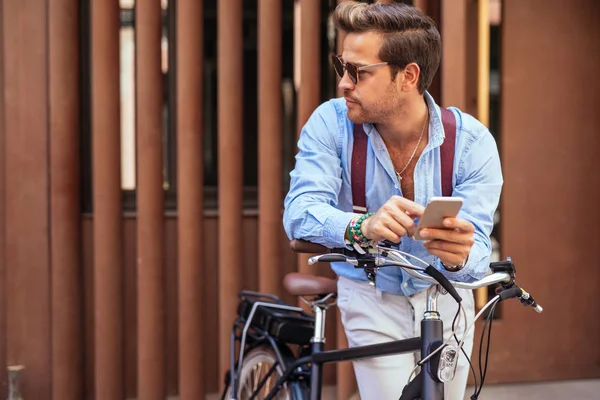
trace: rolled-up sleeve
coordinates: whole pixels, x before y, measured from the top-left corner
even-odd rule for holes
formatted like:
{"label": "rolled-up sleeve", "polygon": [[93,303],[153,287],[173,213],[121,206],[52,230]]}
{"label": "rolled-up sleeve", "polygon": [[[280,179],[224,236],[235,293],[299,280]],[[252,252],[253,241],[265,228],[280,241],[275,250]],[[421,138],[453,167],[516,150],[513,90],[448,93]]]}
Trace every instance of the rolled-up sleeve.
{"label": "rolled-up sleeve", "polygon": [[343,246],[345,229],[354,214],[337,209],[338,199],[342,184],[341,147],[341,132],[335,107],[331,102],[326,102],[316,109],[302,129],[298,144],[295,167],[290,174],[290,189],[284,201],[285,208],[283,217],[284,227],[289,239],[302,239],[323,245],[330,248]]}
{"label": "rolled-up sleeve", "polygon": [[457,281],[472,281],[480,279],[488,272],[491,252],[491,245],[490,236],[494,223],[494,214],[498,206],[503,180],[500,161],[497,146],[493,137],[485,127],[481,126],[480,131],[469,142],[458,164],[460,181],[456,182],[452,195],[463,198],[463,205],[458,217],[469,221],[475,226],[474,243],[465,266],[460,271],[454,272],[445,271],[438,259],[438,266],[448,278]]}

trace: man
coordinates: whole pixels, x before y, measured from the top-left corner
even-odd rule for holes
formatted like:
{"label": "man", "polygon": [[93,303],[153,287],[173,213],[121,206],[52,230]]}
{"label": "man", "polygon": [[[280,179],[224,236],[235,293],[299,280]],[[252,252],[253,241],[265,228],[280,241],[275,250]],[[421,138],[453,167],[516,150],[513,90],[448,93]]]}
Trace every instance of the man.
{"label": "man", "polygon": [[[317,108],[301,132],[295,168],[291,173],[290,190],[285,200],[284,225],[289,238],[303,239],[333,248],[355,243],[364,247],[371,241],[389,240],[399,244],[399,248],[432,264],[452,280],[465,281],[480,279],[487,271],[491,248],[489,236],[493,226],[493,214],[498,204],[502,183],[501,169],[496,145],[487,128],[471,116],[455,108],[450,109],[456,120],[456,134],[452,180],[452,195],[465,199],[458,217],[445,219],[446,229],[427,229],[421,232],[426,241],[414,241],[415,219],[420,217],[430,197],[442,195],[440,149],[445,137],[440,109],[426,90],[439,66],[441,51],[440,35],[433,21],[416,8],[402,4],[369,4],[349,1],[341,3],[335,10],[334,19],[336,26],[346,32],[342,55],[333,58],[334,66],[341,79],[339,86],[344,92],[344,98],[328,101]],[[331,263],[338,276],[338,303],[350,347],[408,338],[420,334],[420,324],[425,306],[427,283],[414,279],[398,268],[384,268],[378,271],[371,286],[365,272],[344,263]],[[354,367],[362,399],[397,399],[420,355],[409,354],[356,361]],[[361,214],[353,212],[351,166],[355,124],[361,124],[368,138],[365,183],[368,214],[361,218]],[[446,385],[446,399],[463,399],[469,371],[467,360],[461,355],[454,382]],[[456,302],[448,296],[441,296],[438,305],[445,327],[445,339],[449,335],[456,308]],[[474,314],[473,295],[470,291],[459,290],[470,323]],[[470,355],[473,339],[472,330],[463,349]]]}

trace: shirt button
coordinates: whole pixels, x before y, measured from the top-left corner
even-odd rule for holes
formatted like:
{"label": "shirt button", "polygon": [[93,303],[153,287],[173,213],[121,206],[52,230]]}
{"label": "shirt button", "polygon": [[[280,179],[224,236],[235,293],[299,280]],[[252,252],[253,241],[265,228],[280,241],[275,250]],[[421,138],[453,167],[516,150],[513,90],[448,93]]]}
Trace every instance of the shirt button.
{"label": "shirt button", "polygon": [[408,286],[408,282],[405,282],[401,285],[405,288],[409,287]]}

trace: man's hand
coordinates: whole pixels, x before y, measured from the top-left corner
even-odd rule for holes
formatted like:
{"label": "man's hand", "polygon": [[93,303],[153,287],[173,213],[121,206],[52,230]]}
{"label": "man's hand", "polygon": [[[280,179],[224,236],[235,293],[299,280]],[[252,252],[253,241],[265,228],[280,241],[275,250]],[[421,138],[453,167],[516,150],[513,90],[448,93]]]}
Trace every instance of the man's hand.
{"label": "man's hand", "polygon": [[429,253],[438,257],[443,264],[447,266],[455,266],[461,264],[467,258],[474,243],[474,226],[468,221],[462,219],[450,218],[445,218],[444,223],[445,229],[440,229],[428,228],[420,230],[420,235],[427,240],[423,243]]}
{"label": "man's hand", "polygon": [[408,233],[411,237],[414,233],[415,229],[414,219],[421,217],[424,211],[424,207],[414,202],[400,196],[393,196],[372,216],[363,221],[361,225],[361,231],[366,238],[376,241],[390,240],[394,243],[399,243],[401,238]]}

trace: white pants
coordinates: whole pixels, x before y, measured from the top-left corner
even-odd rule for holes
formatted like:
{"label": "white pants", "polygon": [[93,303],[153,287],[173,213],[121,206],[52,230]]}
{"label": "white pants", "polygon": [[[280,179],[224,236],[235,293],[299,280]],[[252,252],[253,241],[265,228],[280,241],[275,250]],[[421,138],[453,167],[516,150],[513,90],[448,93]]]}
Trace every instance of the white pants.
{"label": "white pants", "polygon": [[[426,306],[426,290],[408,297],[381,292],[370,284],[356,282],[340,276],[338,283],[338,305],[350,347],[360,346],[410,338],[420,335],[420,326]],[[420,359],[420,352],[353,361],[353,364],[362,400],[382,400],[399,398],[412,370]],[[445,400],[463,400],[470,368],[467,360],[461,352],[454,380],[445,385]],[[452,321],[458,308],[456,301],[448,295],[438,297],[438,309],[444,325],[444,340],[448,338],[452,329]],[[473,295],[470,290],[458,289],[467,315],[467,324],[472,323],[474,316],[474,304]],[[463,347],[466,353],[470,356],[472,350],[474,329],[471,329]],[[462,340],[465,323],[463,316],[457,330],[457,337]],[[451,343],[457,344],[453,338]]]}

